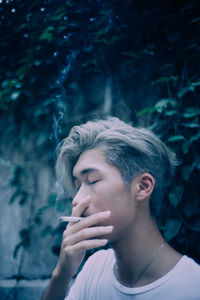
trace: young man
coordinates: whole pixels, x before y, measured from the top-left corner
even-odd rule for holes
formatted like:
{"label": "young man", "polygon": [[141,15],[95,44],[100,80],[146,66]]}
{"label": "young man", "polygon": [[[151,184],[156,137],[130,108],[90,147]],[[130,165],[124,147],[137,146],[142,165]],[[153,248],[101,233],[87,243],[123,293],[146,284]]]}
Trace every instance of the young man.
{"label": "young man", "polygon": [[[100,120],[73,127],[69,136],[62,144],[57,163],[58,184],[69,193],[69,189],[73,187],[76,191],[74,192],[72,216],[85,217],[81,221],[69,224],[64,232],[60,256],[49,286],[42,300],[112,300],[124,299],[149,300],[166,300],[170,299],[183,300],[195,300],[200,299],[200,266],[187,256],[183,256],[170,247],[164,240],[156,224],[157,208],[162,198],[164,186],[168,178],[172,176],[176,161],[174,156],[160,140],[151,132],[145,129],[135,128],[115,118],[109,118],[105,120]],[[65,296],[67,288],[72,278],[76,273],[84,257],[86,250],[103,246],[109,241],[111,249],[98,251],[88,259],[66,298]]]}

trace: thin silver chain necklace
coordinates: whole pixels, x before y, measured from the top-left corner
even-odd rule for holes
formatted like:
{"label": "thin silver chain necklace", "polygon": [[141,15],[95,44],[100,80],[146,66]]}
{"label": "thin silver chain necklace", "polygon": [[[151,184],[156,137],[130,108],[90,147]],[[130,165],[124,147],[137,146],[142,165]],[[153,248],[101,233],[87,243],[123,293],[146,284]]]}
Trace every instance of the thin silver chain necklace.
{"label": "thin silver chain necklace", "polygon": [[[156,251],[149,261],[142,270],[139,274],[135,281],[134,282],[132,286],[133,287],[134,287],[136,283],[140,280],[146,271],[152,263],[156,258],[160,252],[162,248],[163,248],[166,243],[166,241],[164,241]],[[117,271],[118,269],[117,263],[116,262],[115,264]]]}

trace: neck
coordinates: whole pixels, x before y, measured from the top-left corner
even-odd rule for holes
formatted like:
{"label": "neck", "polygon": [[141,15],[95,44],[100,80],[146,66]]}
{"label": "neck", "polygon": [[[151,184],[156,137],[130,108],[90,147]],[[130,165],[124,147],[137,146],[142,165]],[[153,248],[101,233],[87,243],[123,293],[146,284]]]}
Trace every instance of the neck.
{"label": "neck", "polygon": [[[111,245],[115,253],[116,261],[115,269],[114,273],[118,280],[123,284],[129,286],[138,286],[142,285],[147,284],[157,279],[162,276],[168,271],[176,264],[178,260],[177,253],[168,245],[162,246],[164,240],[156,224],[150,216],[148,219],[146,217],[146,222],[139,222],[133,226],[132,226],[130,231],[128,230],[125,236],[120,239],[116,241],[111,243]],[[151,263],[142,275],[141,279],[137,280],[141,273],[149,263],[150,261]],[[171,259],[171,263],[166,264],[166,254],[169,258],[169,262]]]}

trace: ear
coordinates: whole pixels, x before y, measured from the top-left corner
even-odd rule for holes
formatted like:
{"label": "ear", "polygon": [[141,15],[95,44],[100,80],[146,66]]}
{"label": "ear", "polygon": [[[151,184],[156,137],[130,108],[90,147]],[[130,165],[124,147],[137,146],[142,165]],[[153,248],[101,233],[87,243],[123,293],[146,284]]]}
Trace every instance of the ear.
{"label": "ear", "polygon": [[155,180],[153,176],[152,175],[148,173],[145,173],[140,175],[137,177],[136,192],[135,190],[136,199],[137,201],[141,201],[146,199],[150,199],[150,197],[154,189],[155,185]]}

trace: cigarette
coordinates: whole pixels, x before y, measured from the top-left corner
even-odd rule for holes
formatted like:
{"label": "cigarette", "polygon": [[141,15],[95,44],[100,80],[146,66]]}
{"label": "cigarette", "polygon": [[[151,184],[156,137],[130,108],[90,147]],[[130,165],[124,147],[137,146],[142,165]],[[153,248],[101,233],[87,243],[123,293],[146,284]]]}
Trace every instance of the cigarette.
{"label": "cigarette", "polygon": [[83,217],[79,217],[65,216],[60,216],[58,219],[58,221],[63,222],[78,222],[83,219],[85,218]]}

